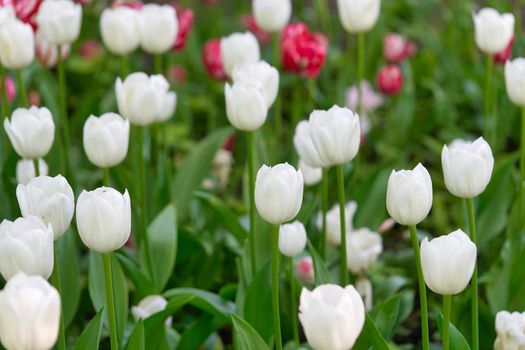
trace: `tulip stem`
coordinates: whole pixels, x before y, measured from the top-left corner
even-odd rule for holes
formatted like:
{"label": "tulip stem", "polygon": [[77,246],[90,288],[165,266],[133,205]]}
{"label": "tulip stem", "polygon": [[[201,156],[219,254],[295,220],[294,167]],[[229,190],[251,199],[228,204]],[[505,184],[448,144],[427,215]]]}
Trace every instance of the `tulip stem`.
{"label": "tulip stem", "polygon": [[110,171],[108,167],[104,167],[106,168],[103,168],[103,184],[105,187],[109,187],[110,185]]}
{"label": "tulip stem", "polygon": [[59,94],[60,115],[62,135],[62,141],[61,170],[63,176],[67,176],[68,160],[69,155],[68,150],[70,138],[69,131],[69,122],[67,113],[66,96],[66,89],[65,74],[64,59],[60,53],[62,48],[59,45],[58,66]]}
{"label": "tulip stem", "polygon": [[[471,311],[472,333],[472,350],[479,350],[479,339],[478,316],[478,287],[477,264],[477,256],[471,281]],[[475,245],[476,243],[476,228],[474,211],[473,198],[467,198],[466,201],[468,211],[469,223],[469,228],[470,238]]]}
{"label": "tulip stem", "polygon": [[255,209],[256,211],[254,194],[255,188],[255,164],[254,133],[253,131],[247,131],[246,136],[248,159],[248,171],[249,193],[249,234],[248,241],[249,239],[251,261],[252,273],[252,277],[255,277],[257,270],[256,254],[255,245]]}
{"label": "tulip stem", "polygon": [[328,210],[328,171],[327,167],[322,169],[321,190],[321,197],[322,219],[322,227],[320,240],[319,245],[319,252],[320,256],[324,259],[325,255],[326,235],[327,227],[327,223],[326,214]]}
{"label": "tulip stem", "polygon": [[339,200],[340,218],[340,224],[341,242],[340,246],[341,264],[341,280],[340,282],[343,287],[348,284],[347,261],[346,240],[346,230],[345,207],[345,191],[344,180],[343,165],[336,165],[336,171],[338,191]]}
{"label": "tulip stem", "polygon": [[20,106],[25,108],[29,107],[26,90],[25,83],[22,72],[19,68],[15,72],[16,77],[18,85],[18,92]]}
{"label": "tulip stem", "polygon": [[[492,119],[492,125],[491,122],[490,117],[492,105],[492,91],[491,93],[493,70],[493,59],[492,55],[487,55],[486,76],[485,94],[484,115],[484,134],[485,138],[489,140],[493,148],[495,148],[496,137],[497,133],[496,131],[497,125],[497,121],[494,115]],[[492,128],[493,132],[489,133]]]}
{"label": "tulip stem", "polygon": [[442,331],[442,349],[445,350],[449,350],[449,329],[451,310],[451,306],[452,296],[450,295],[443,295],[443,312],[444,318],[443,316]]}
{"label": "tulip stem", "polygon": [[416,262],[417,275],[420,299],[421,321],[422,343],[423,350],[429,350],[429,339],[428,316],[427,301],[426,288],[421,265],[421,260],[419,248],[419,242],[418,242],[416,226],[414,225],[410,225],[409,228],[411,239],[413,249]]}
{"label": "tulip stem", "polygon": [[156,54],[154,57],[155,73],[158,74],[163,74],[163,67],[162,54]]}
{"label": "tulip stem", "polygon": [[295,285],[294,266],[294,258],[292,257],[289,259],[290,263],[289,269],[290,289],[290,295],[291,315],[292,321],[293,333],[295,348],[298,349],[299,347],[299,340],[298,325],[297,316],[296,293]]}
{"label": "tulip stem", "polygon": [[125,54],[121,56],[121,78],[123,79],[127,78],[126,77],[129,73],[129,56]]}
{"label": "tulip stem", "polygon": [[109,324],[111,350],[118,350],[118,340],[114,301],[113,288],[112,281],[111,252],[109,253],[104,253],[103,256],[104,270],[105,278],[106,300],[108,316]]}
{"label": "tulip stem", "polygon": [[272,275],[272,308],[273,318],[274,336],[275,340],[276,350],[282,350],[281,328],[280,323],[279,296],[279,250],[278,246],[279,234],[279,224],[275,225],[272,225],[273,232],[272,237],[272,261],[271,265]]}
{"label": "tulip stem", "polygon": [[147,201],[146,184],[145,175],[144,152],[143,139],[144,137],[143,132],[143,128],[139,126],[137,129],[137,142],[138,148],[137,157],[139,172],[139,182],[138,189],[140,201],[141,205],[139,210],[141,223],[143,249],[144,247],[146,262],[146,267],[150,274],[152,273],[152,269],[150,255],[149,245],[147,231],[148,220],[147,215]]}
{"label": "tulip stem", "polygon": [[[62,301],[63,303],[63,297],[62,293],[61,280],[59,266],[59,262],[57,252],[57,245],[55,241],[54,246],[54,266],[51,277],[54,285],[60,295]],[[65,329],[63,315],[63,308],[61,308],[60,312],[59,331],[59,335],[57,345],[58,350],[65,350],[66,348],[65,333]]]}
{"label": "tulip stem", "polygon": [[32,159],[32,160],[34,168],[34,171],[35,177],[38,177],[40,174],[39,164],[39,160],[36,158]]}
{"label": "tulip stem", "polygon": [[357,63],[357,92],[356,111],[360,116],[362,113],[362,102],[361,104],[362,94],[361,90],[362,86],[362,82],[364,75],[364,54],[365,46],[364,33],[360,31],[357,35],[358,42]]}
{"label": "tulip stem", "polygon": [[8,116],[9,110],[9,101],[7,91],[7,73],[4,67],[0,65],[1,91],[1,99],[2,105],[1,103],[2,109],[1,108],[2,115],[1,117],[3,121],[3,119]]}
{"label": "tulip stem", "polygon": [[520,158],[520,181],[519,185],[520,203],[520,214],[525,210],[525,188],[524,190],[525,184],[525,108],[522,108],[521,132]]}

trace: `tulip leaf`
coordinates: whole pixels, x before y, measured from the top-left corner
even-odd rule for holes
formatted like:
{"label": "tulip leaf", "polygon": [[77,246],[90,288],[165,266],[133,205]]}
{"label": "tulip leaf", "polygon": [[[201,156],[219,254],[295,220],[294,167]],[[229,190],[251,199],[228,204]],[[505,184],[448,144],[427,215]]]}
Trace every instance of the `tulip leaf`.
{"label": "tulip leaf", "polygon": [[387,342],[379,330],[373,319],[372,319],[367,311],[365,314],[365,322],[363,332],[366,336],[371,344],[373,349],[378,350],[389,350],[389,346]]}
{"label": "tulip leaf", "polygon": [[132,281],[139,298],[141,299],[156,292],[154,287],[148,278],[140,269],[136,263],[122,252],[117,252],[116,255],[122,267],[126,274],[130,277]]}
{"label": "tulip leaf", "polygon": [[225,127],[212,132],[204,140],[200,142],[186,159],[178,171],[172,183],[172,190],[171,197],[177,209],[178,215],[181,220],[185,218],[195,190],[199,189],[203,181],[209,173],[211,164],[218,148],[222,145],[224,141],[232,132],[231,127]]}
{"label": "tulip leaf", "polygon": [[354,220],[354,227],[370,227],[376,229],[387,216],[385,202],[388,179],[391,169],[380,169],[368,177],[356,187],[354,197],[358,204]]}
{"label": "tulip leaf", "polygon": [[[450,322],[449,325],[449,340],[450,350],[469,350],[471,349],[468,343],[461,332]],[[442,330],[443,316],[444,315],[440,314],[438,320],[438,327],[440,335],[442,334]]]}
{"label": "tulip leaf", "polygon": [[324,261],[320,256],[310,241],[308,241],[308,250],[312,258],[314,266],[314,270],[315,280],[316,285],[326,284],[333,283],[333,279]]}
{"label": "tulip leaf", "polygon": [[59,239],[55,242],[55,246],[57,253],[58,262],[62,288],[67,288],[67,293],[62,293],[62,299],[64,323],[66,327],[70,324],[74,317],[80,301],[80,274],[78,260],[76,250],[75,238],[71,228]]}
{"label": "tulip leaf", "polygon": [[400,322],[401,310],[401,294],[397,294],[392,297],[374,309],[374,312],[372,312],[376,325],[381,331],[385,338],[390,339],[395,333],[396,328]]}
{"label": "tulip leaf", "polygon": [[215,317],[212,315],[204,313],[191,324],[184,332],[181,337],[176,350],[191,350],[198,349],[213,333],[215,331],[222,328],[230,323],[230,318],[227,319]]}
{"label": "tulip leaf", "polygon": [[144,327],[143,320],[139,319],[132,332],[129,338],[128,344],[127,346],[127,350],[145,350],[145,342]]}
{"label": "tulip leaf", "polygon": [[[232,314],[231,318],[232,320],[234,331],[234,349],[247,350],[268,350],[270,349],[261,337],[250,324],[236,314]],[[269,324],[272,322],[268,322]]]}
{"label": "tulip leaf", "polygon": [[103,323],[102,321],[102,317],[105,313],[104,312],[104,307],[97,312],[97,313],[93,319],[89,322],[80,335],[75,344],[75,348],[80,350],[85,349],[89,349],[98,350],[102,328]]}
{"label": "tulip leaf", "polygon": [[188,302],[192,305],[210,314],[223,318],[229,318],[231,314],[235,309],[235,304],[222,298],[218,295],[208,291],[194,288],[177,288],[166,291],[163,296],[169,299],[178,296],[192,296],[193,298]]}
{"label": "tulip leaf", "polygon": [[267,321],[272,319],[271,287],[271,261],[269,261],[261,268],[260,268],[248,287],[246,293],[244,303],[243,314],[246,321],[250,323],[264,340],[269,343],[273,334],[272,322]]}

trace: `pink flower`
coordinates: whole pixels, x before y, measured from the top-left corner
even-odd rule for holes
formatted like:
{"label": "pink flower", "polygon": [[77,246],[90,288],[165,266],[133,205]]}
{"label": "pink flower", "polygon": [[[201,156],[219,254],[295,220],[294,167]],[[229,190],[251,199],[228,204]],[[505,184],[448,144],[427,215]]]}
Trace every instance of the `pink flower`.
{"label": "pink flower", "polygon": [[29,105],[32,106],[40,106],[41,103],[40,98],[39,92],[35,90],[31,90],[30,92],[29,90],[28,97]]}
{"label": "pink flower", "polygon": [[496,53],[493,57],[494,63],[499,64],[505,64],[506,61],[512,56],[512,52],[513,46],[515,39],[513,35],[512,37],[508,44],[506,48],[500,52]]}
{"label": "pink flower", "polygon": [[182,83],[186,82],[187,78],[187,74],[185,69],[182,65],[174,64],[169,69],[167,73],[168,78],[171,82],[179,84]]}
{"label": "pink flower", "polygon": [[179,26],[177,36],[173,46],[173,50],[180,50],[184,49],[186,42],[187,37],[193,25],[194,15],[193,11],[190,9],[185,9],[183,10],[177,10],[177,15]]}
{"label": "pink flower", "polygon": [[[11,77],[7,77],[6,80],[6,84],[7,96],[9,103],[13,102],[14,99],[16,94],[16,87],[14,82],[12,78]],[[0,84],[0,94],[1,92],[2,84],[1,86]]]}
{"label": "pink flower", "polygon": [[[382,96],[374,91],[373,87],[371,85],[368,81],[361,81],[361,99],[360,103],[362,112],[367,113],[371,113],[383,104],[384,101]],[[358,95],[357,86],[353,84],[347,91],[347,96],[346,103],[347,107],[354,111],[358,111],[357,101]]]}
{"label": "pink flower", "polygon": [[381,68],[377,77],[377,83],[380,91],[386,95],[393,95],[398,93],[401,89],[403,85],[403,75],[401,70],[399,66],[395,65],[391,65]]}
{"label": "pink flower", "polygon": [[251,15],[246,15],[241,18],[241,21],[245,28],[254,34],[260,42],[264,44],[269,43],[271,39],[271,35],[267,32],[260,28],[256,22],[254,15],[250,14]]}
{"label": "pink flower", "polygon": [[36,19],[36,15],[43,0],[0,0],[0,6],[11,6],[14,8],[17,18],[25,23],[29,24],[33,27],[33,31],[37,29]]}
{"label": "pink flower", "polygon": [[103,53],[102,48],[100,44],[97,40],[87,40],[82,43],[79,51],[80,55],[83,59],[90,60],[92,59],[95,60],[101,57]]}
{"label": "pink flower", "polygon": [[113,0],[113,1],[110,6],[112,8],[114,8],[120,6],[125,6],[136,10],[140,10],[143,6],[143,5],[142,1],[137,1],[117,0]]}
{"label": "pink flower", "polygon": [[415,53],[416,49],[416,45],[412,42],[408,41],[405,37],[397,33],[390,33],[384,37],[383,42],[383,54],[386,60],[392,63],[399,63],[405,59],[411,57]]}
{"label": "pink flower", "polygon": [[220,43],[220,39],[212,39],[207,42],[203,47],[202,52],[202,61],[209,75],[213,78],[219,80],[226,80],[227,76],[224,70],[221,55]]}
{"label": "pink flower", "polygon": [[296,269],[296,273],[301,280],[307,283],[314,283],[315,279],[313,260],[312,260],[311,256],[306,256],[302,258],[301,259],[298,264]]}

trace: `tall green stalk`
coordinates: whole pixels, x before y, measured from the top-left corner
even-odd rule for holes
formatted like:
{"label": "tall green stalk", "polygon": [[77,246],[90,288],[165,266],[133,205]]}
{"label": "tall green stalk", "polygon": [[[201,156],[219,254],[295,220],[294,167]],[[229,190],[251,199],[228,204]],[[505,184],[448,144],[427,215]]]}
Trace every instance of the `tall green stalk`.
{"label": "tall green stalk", "polygon": [[148,238],[147,233],[147,227],[148,223],[147,210],[148,206],[145,173],[144,150],[143,144],[144,142],[143,127],[137,126],[137,143],[138,149],[136,154],[138,163],[139,175],[139,179],[138,190],[141,206],[139,211],[140,215],[141,227],[141,240],[144,247],[147,268],[150,274],[152,270]]}
{"label": "tall green stalk", "polygon": [[40,174],[39,163],[39,159],[33,158],[35,159],[32,159],[33,164],[35,173],[35,177],[38,177]]}
{"label": "tall green stalk", "polygon": [[326,214],[328,210],[328,178],[327,180],[328,175],[328,171],[327,167],[322,169],[321,190],[321,196],[322,218],[322,227],[320,240],[319,245],[319,253],[324,260],[325,254],[326,237],[327,227],[327,221]]}
{"label": "tall green stalk", "polygon": [[129,73],[129,56],[126,54],[125,54],[121,56],[121,79],[125,79]]}
{"label": "tall green stalk", "polygon": [[107,168],[103,168],[103,185],[107,187],[111,186],[110,185],[110,172],[109,168],[105,167]]}
{"label": "tall green stalk", "polygon": [[[69,121],[67,113],[66,86],[64,60],[60,54],[58,56],[58,67],[59,95],[60,115],[62,138],[61,171],[63,176],[67,176],[68,166],[68,160],[69,154],[68,150],[70,141],[70,136]],[[59,46],[59,52],[61,52],[61,48]]]}
{"label": "tall green stalk", "polygon": [[250,247],[250,251],[252,272],[252,276],[254,277],[257,271],[257,266],[255,244],[255,213],[256,209],[255,204],[255,198],[254,194],[255,188],[255,156],[254,135],[254,131],[248,131],[246,133],[247,151],[248,155],[247,159],[249,191],[249,235],[248,239]]}
{"label": "tall green stalk", "polygon": [[411,239],[412,246],[414,253],[416,264],[418,282],[420,301],[421,323],[422,344],[423,350],[429,350],[429,339],[428,316],[427,297],[426,292],[426,288],[423,274],[421,265],[421,261],[416,226],[412,224],[409,228]]}
{"label": "tall green stalk", "polygon": [[451,306],[452,296],[450,295],[443,295],[443,314],[444,316],[442,326],[442,349],[445,350],[449,350],[449,330],[451,310]]}
{"label": "tall green stalk", "polygon": [[525,106],[522,110],[521,131],[520,157],[520,181],[519,186],[520,202],[520,214],[525,210],[525,187],[524,189],[525,183]]}
{"label": "tall green stalk", "polygon": [[108,316],[109,323],[110,337],[111,350],[118,350],[118,338],[116,321],[114,301],[113,284],[111,261],[111,252],[103,254],[103,258],[105,281],[106,300]]}
{"label": "tall green stalk", "polygon": [[[6,82],[7,76],[4,66],[0,65],[0,69],[1,91],[0,95],[1,95],[0,111],[2,114],[0,117],[2,120],[8,116],[9,112],[9,102],[7,94],[7,86]],[[0,160],[3,164],[3,160],[7,158],[7,154],[8,144],[5,139],[5,133],[0,131]]]}
{"label": "tall green stalk", "polygon": [[163,74],[163,67],[162,54],[156,54],[154,57],[155,73],[158,74]]}
{"label": "tall green stalk", "polygon": [[[473,274],[471,280],[471,312],[472,334],[472,350],[479,350],[479,334],[478,299],[478,288],[477,257],[476,262],[474,268]],[[473,198],[467,198],[466,200],[469,222],[469,230],[470,238],[475,245],[476,243],[476,228],[474,211]]]}
{"label": "tall green stalk", "polygon": [[[59,293],[63,303],[63,298],[60,273],[57,252],[57,244],[55,240],[54,245],[54,266],[51,278],[55,287]],[[63,314],[63,309],[62,307],[60,313],[59,330],[59,334],[58,338],[57,345],[58,350],[65,350],[66,348],[65,328]]]}
{"label": "tall green stalk", "polygon": [[362,105],[361,101],[362,97],[361,85],[363,80],[364,74],[364,54],[365,46],[364,33],[359,31],[358,36],[358,43],[357,48],[358,46],[357,59],[357,96],[356,111],[360,116],[362,113]]}
{"label": "tall green stalk", "polygon": [[22,72],[20,69],[15,69],[15,74],[17,79],[18,87],[17,85],[20,105],[25,108],[29,107],[25,82]]}
{"label": "tall green stalk", "polygon": [[343,165],[335,165],[336,171],[338,193],[340,214],[340,224],[341,242],[340,246],[341,266],[341,278],[340,282],[343,287],[348,284],[347,259],[346,242],[346,230],[345,207],[345,191],[344,180]]}
{"label": "tall green stalk", "polygon": [[[484,137],[489,140],[492,147],[495,148],[496,137],[497,121],[496,116],[493,116],[491,122],[492,95],[491,86],[492,88],[493,66],[493,59],[491,55],[487,55],[486,74],[485,92],[484,117]],[[493,132],[489,131],[493,128]]]}
{"label": "tall green stalk", "polygon": [[291,298],[290,299],[291,313],[293,333],[293,337],[295,346],[295,350],[299,348],[299,337],[298,324],[297,315],[296,292],[295,286],[294,265],[294,258],[290,256],[289,260],[290,264],[289,265],[289,274],[290,290],[290,294]]}
{"label": "tall green stalk", "polygon": [[280,225],[272,225],[272,259],[271,263],[272,281],[272,309],[273,321],[274,335],[276,350],[282,350],[282,342],[280,321],[279,298],[279,251],[278,247],[279,233],[279,229]]}

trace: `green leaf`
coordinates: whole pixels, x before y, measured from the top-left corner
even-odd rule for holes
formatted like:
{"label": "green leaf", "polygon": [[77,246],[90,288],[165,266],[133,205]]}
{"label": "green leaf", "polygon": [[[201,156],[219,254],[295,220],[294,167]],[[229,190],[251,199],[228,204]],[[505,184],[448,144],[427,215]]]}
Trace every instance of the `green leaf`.
{"label": "green leaf", "polygon": [[62,303],[64,322],[65,326],[67,327],[73,319],[79,304],[80,298],[80,276],[75,239],[72,230],[68,230],[62,237],[55,242],[57,253],[61,283],[63,287],[67,287],[67,293],[62,293]]}
{"label": "green leaf", "polygon": [[387,182],[391,169],[380,169],[374,174],[367,177],[365,181],[356,186],[356,193],[354,197],[358,204],[357,211],[354,218],[355,226],[353,227],[366,227],[377,228],[387,216],[385,203]]}
{"label": "green leaf", "polygon": [[168,300],[176,296],[191,296],[194,298],[188,303],[206,312],[219,317],[228,318],[235,309],[235,304],[230,301],[224,300],[218,295],[207,291],[194,288],[175,288],[165,292],[164,295]]}
{"label": "green leaf", "polygon": [[97,312],[95,316],[88,324],[80,335],[75,344],[75,348],[80,350],[89,349],[98,350],[102,328],[102,315],[104,315],[104,307]]}
{"label": "green leaf", "polygon": [[273,334],[272,322],[269,322],[272,318],[271,285],[271,261],[269,261],[261,268],[260,268],[249,286],[248,286],[245,297],[243,311],[244,318],[247,320],[267,343],[271,341]]}
{"label": "green leaf", "polygon": [[315,282],[317,286],[323,284],[333,283],[333,279],[324,261],[320,256],[309,240],[308,242],[308,251],[309,251],[313,261],[314,267]]}
{"label": "green leaf", "polygon": [[[450,350],[469,350],[471,349],[468,343],[460,331],[450,321],[449,326],[449,340]],[[438,320],[438,325],[439,333],[441,336],[442,330],[443,316],[444,315],[440,314]]]}
{"label": "green leaf", "polygon": [[234,331],[234,349],[247,350],[270,350],[270,349],[260,336],[250,324],[235,314],[232,314],[231,318],[232,320]]}
{"label": "green leaf", "polygon": [[374,350],[389,350],[389,346],[373,320],[367,312],[365,314],[365,322],[363,332],[367,337],[371,344]]}
{"label": "green leaf", "polygon": [[145,350],[145,340],[144,327],[143,320],[139,319],[132,332],[129,339],[127,347],[127,350]]}
{"label": "green leaf", "polygon": [[148,278],[140,269],[137,264],[122,252],[116,252],[116,256],[120,262],[121,266],[128,277],[130,277],[133,283],[139,298],[141,299],[156,292],[154,287]]}
{"label": "green leaf", "polygon": [[200,188],[202,182],[209,173],[211,164],[217,150],[224,141],[232,132],[231,127],[224,127],[213,132],[197,145],[181,166],[176,175],[171,186],[172,190],[171,194],[178,213],[179,219],[184,219],[187,213],[194,191]]}
{"label": "green leaf", "polygon": [[390,339],[395,333],[396,328],[399,324],[401,313],[400,315],[401,301],[401,294],[398,294],[387,300],[378,307],[376,307],[375,312],[373,312],[375,323],[378,328],[386,339]]}

